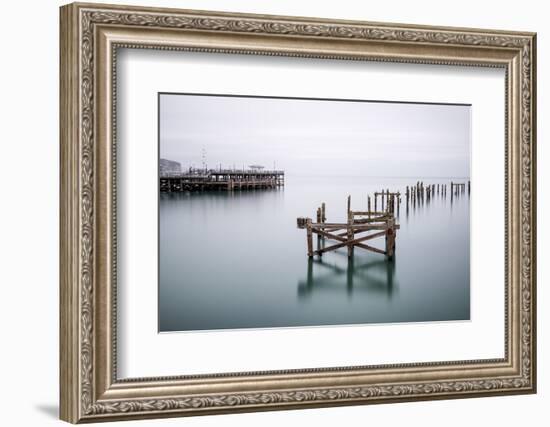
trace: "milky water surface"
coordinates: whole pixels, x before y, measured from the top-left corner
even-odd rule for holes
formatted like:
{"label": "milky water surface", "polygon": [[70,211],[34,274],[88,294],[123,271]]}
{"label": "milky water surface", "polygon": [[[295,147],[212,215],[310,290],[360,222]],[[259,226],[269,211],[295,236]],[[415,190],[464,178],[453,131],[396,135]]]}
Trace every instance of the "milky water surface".
{"label": "milky water surface", "polygon": [[[159,325],[160,332],[200,330],[433,321],[466,320],[470,318],[470,251],[469,198],[467,193],[451,198],[449,182],[468,182],[463,178],[399,178],[287,176],[285,188],[226,192],[162,193],[159,202]],[[315,219],[316,209],[325,201],[328,222],[345,222],[347,195],[352,195],[352,210],[367,210],[367,195],[386,188],[399,192],[419,180],[429,183],[448,184],[447,197],[435,195],[432,199],[408,208],[403,195],[398,221],[401,227],[397,234],[395,260],[387,261],[384,255],[356,249],[352,259],[348,259],[346,248],[324,254],[322,258],[307,259],[306,230],[296,228],[296,218],[307,216]],[[373,246],[383,248],[384,242],[383,238],[370,241]]]}

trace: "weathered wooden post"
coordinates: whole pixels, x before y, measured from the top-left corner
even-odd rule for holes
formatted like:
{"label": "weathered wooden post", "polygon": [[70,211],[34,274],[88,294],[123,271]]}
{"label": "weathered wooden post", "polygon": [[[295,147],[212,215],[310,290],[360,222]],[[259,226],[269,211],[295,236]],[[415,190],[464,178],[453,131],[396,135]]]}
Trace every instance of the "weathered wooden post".
{"label": "weathered wooden post", "polygon": [[347,202],[347,209],[348,215],[349,217],[349,213],[351,210],[351,195],[348,195]]}
{"label": "weathered wooden post", "polygon": [[375,191],[374,198],[374,209],[376,213],[377,211],[377,201],[378,195]]}
{"label": "weathered wooden post", "polygon": [[[321,208],[318,208],[317,211],[317,222],[318,224],[322,223],[322,212]],[[317,233],[317,250],[320,250],[321,248],[321,235]]]}
{"label": "weathered wooden post", "polygon": [[395,235],[395,220],[392,216],[392,218],[388,219],[387,223],[386,234],[386,254],[390,260],[391,259],[392,259],[394,255]]}
{"label": "weathered wooden post", "polygon": [[321,222],[324,223],[326,222],[326,207],[325,202],[322,202],[321,209]]}
{"label": "weathered wooden post", "polygon": [[348,256],[349,258],[353,256],[353,249],[354,245],[350,242],[352,242],[354,238],[354,234],[352,226],[353,224],[353,213],[350,209],[348,212],[348,218],[347,225],[348,223],[347,232],[347,236],[348,242],[347,246],[348,250]]}
{"label": "weathered wooden post", "polygon": [[470,179],[468,182],[468,195],[470,195]]}
{"label": "weathered wooden post", "polygon": [[312,257],[313,255],[313,251],[312,230],[312,222],[310,218],[307,218],[306,221],[307,237],[307,241],[308,257]]}
{"label": "weathered wooden post", "polygon": [[388,251],[389,239],[389,219],[386,223],[385,238],[385,252],[386,256],[389,256],[389,249]]}

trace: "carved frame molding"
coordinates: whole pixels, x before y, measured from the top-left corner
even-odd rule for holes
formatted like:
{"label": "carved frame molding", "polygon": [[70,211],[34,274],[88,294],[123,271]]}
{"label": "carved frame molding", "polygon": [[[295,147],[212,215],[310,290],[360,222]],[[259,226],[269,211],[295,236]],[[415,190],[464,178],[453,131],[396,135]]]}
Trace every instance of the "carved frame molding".
{"label": "carved frame molding", "polygon": [[[71,4],[61,8],[61,228],[61,419],[76,422],[337,405],[464,397],[509,393],[532,393],[536,390],[535,287],[536,272],[535,99],[535,34],[467,29],[443,28],[315,19],[84,4]],[[166,378],[150,378],[122,381],[116,379],[116,188],[112,183],[117,158],[113,148],[116,125],[116,49],[121,47],[184,50],[340,59],[505,67],[507,74],[507,98],[506,237],[506,357],[501,360],[466,361],[372,367],[355,367]],[[197,393],[196,384],[209,387]],[[266,387],[265,378],[273,379]]]}

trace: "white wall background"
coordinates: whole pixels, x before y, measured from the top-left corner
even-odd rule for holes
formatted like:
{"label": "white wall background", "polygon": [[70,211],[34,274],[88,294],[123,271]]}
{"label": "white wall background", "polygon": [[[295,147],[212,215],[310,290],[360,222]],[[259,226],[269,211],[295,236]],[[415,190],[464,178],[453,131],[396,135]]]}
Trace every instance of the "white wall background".
{"label": "white wall background", "polygon": [[[2,347],[0,354],[0,400],[2,404],[1,425],[45,426],[62,424],[57,419],[58,387],[58,90],[58,8],[62,3],[56,0],[9,2],[3,5],[1,26],[2,58],[0,85],[0,176],[2,203],[0,209],[0,319]],[[445,426],[515,425],[546,426],[550,401],[548,366],[550,350],[550,337],[545,336],[549,322],[550,291],[545,287],[550,271],[544,261],[550,255],[548,223],[550,198],[545,190],[550,177],[549,168],[544,167],[550,160],[549,150],[544,142],[548,137],[549,128],[542,118],[550,116],[550,94],[545,76],[550,75],[550,34],[544,2],[503,0],[482,2],[469,0],[455,2],[394,0],[390,2],[359,2],[355,0],[276,0],[262,2],[250,0],[165,0],[156,2],[133,0],[132,4],[304,16],[533,31],[538,31],[538,118],[539,195],[538,208],[538,243],[539,259],[538,282],[539,318],[538,322],[539,394],[533,395],[292,411],[273,412],[150,421],[129,422],[123,425],[251,426],[308,425],[380,425]]]}

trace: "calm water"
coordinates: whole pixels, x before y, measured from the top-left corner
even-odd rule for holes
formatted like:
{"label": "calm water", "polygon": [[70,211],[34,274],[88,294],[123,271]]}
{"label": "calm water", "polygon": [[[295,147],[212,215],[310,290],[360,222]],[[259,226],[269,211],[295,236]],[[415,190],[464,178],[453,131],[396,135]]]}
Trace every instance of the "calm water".
{"label": "calm water", "polygon": [[[346,248],[309,260],[306,254],[306,231],[296,227],[296,217],[315,217],[317,207],[326,202],[327,222],[345,222],[347,194],[352,195],[352,210],[367,210],[367,195],[386,188],[401,191],[421,178],[303,177],[287,176],[285,189],[250,191],[160,194],[160,264],[159,307],[160,331],[173,331],[376,323],[463,320],[470,319],[469,200],[467,193],[451,200],[449,187],[446,199],[436,195],[429,203],[407,209],[404,196],[400,209],[395,261],[389,262],[381,255],[356,248],[353,260],[348,260]],[[451,178],[423,179],[424,183],[450,183]],[[372,240],[370,244],[383,249],[384,242],[384,238]],[[467,182],[464,178],[454,182]]]}

